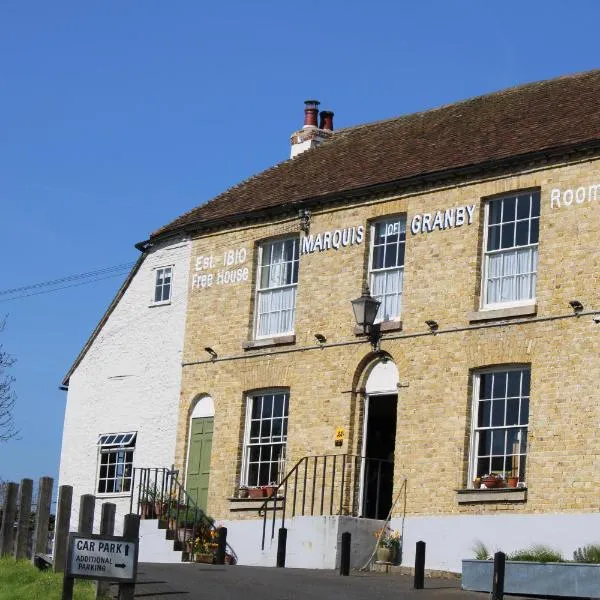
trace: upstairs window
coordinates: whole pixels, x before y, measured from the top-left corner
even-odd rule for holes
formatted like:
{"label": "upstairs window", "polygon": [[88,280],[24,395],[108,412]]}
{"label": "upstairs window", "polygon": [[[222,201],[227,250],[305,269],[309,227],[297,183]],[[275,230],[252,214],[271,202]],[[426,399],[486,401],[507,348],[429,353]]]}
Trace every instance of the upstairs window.
{"label": "upstairs window", "polygon": [[471,471],[472,479],[493,473],[506,477],[518,477],[522,483],[526,480],[526,465],[530,386],[530,368],[512,368],[508,369],[482,372],[475,375],[473,390],[474,401],[473,414],[473,430],[471,456],[472,464]]}
{"label": "upstairs window", "polygon": [[540,201],[539,191],[533,191],[491,200],[486,204],[486,228],[483,285],[483,307],[492,307],[508,304],[526,304],[535,299],[538,252]]}
{"label": "upstairs window", "polygon": [[252,487],[274,484],[278,484],[285,474],[285,461],[288,425],[288,415],[289,395],[286,391],[275,393],[263,393],[251,396],[247,401],[247,409],[244,454],[244,462],[242,474],[242,484]]}
{"label": "upstairs window", "polygon": [[154,297],[153,304],[162,304],[170,302],[172,290],[172,274],[173,268],[170,266],[156,269]]}
{"label": "upstairs window", "polygon": [[286,239],[263,243],[259,248],[259,269],[257,278],[256,321],[256,337],[268,337],[293,333],[294,327],[299,261],[299,238]]}
{"label": "upstairs window", "polygon": [[399,319],[402,308],[402,299],[406,234],[406,222],[404,217],[395,217],[395,218],[378,221],[372,225],[371,236],[370,281],[371,294],[381,302],[376,321],[380,322]]}
{"label": "upstairs window", "polygon": [[99,466],[97,492],[101,494],[130,492],[131,488],[133,468],[133,458],[136,436],[136,432],[126,432],[122,433],[101,434],[98,440],[99,456]]}

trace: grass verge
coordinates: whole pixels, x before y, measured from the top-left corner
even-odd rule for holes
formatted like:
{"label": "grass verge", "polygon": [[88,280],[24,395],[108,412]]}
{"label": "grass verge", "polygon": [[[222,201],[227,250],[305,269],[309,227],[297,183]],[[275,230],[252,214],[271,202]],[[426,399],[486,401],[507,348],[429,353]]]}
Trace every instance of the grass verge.
{"label": "grass verge", "polygon": [[[1,558],[0,563],[0,600],[60,600],[62,592],[62,584],[63,578],[62,574],[54,574],[50,570],[40,571],[28,561],[16,561],[11,558]],[[91,581],[75,580],[74,600],[95,600],[95,586]]]}

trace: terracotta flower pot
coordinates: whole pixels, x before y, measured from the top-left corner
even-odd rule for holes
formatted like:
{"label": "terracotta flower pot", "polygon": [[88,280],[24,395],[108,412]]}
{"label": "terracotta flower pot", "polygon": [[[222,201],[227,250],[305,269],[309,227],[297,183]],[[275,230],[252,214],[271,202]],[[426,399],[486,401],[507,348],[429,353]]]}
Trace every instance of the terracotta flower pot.
{"label": "terracotta flower pot", "polygon": [[263,490],[265,498],[266,497],[271,497],[276,494],[275,493],[277,486],[263,486]]}
{"label": "terracotta flower pot", "polygon": [[512,488],[516,488],[518,484],[519,480],[519,478],[517,477],[510,477],[507,479],[507,483],[508,487]]}
{"label": "terracotta flower pot", "polygon": [[484,486],[488,489],[499,487],[499,480],[495,477],[483,477],[485,478],[481,478],[481,484],[486,485]]}
{"label": "terracotta flower pot", "polygon": [[261,488],[249,488],[248,490],[249,498],[254,498],[252,499],[261,498],[264,496],[263,489]]}

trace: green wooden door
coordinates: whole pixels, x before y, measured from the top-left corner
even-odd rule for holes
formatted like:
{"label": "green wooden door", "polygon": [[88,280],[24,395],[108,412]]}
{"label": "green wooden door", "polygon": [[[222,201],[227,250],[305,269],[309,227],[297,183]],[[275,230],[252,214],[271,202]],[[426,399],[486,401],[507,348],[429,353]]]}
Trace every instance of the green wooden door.
{"label": "green wooden door", "polygon": [[206,510],[209,481],[214,417],[192,419],[189,457],[186,484],[186,488],[191,497],[196,501],[199,508]]}

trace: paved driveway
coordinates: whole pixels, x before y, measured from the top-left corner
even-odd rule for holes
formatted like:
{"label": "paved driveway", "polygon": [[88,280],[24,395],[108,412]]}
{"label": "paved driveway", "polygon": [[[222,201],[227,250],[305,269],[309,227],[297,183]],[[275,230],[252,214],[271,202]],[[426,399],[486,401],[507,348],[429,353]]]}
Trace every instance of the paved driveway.
{"label": "paved driveway", "polygon": [[290,569],[238,566],[223,566],[196,564],[153,564],[145,563],[139,565],[135,598],[155,600],[190,600],[198,598],[221,600],[386,600],[405,598],[425,600],[433,599],[466,600],[487,600],[488,594],[461,591],[457,580],[425,579],[425,590],[413,590],[413,577],[379,573],[352,573],[347,577],[341,577],[337,572],[318,570]]}

